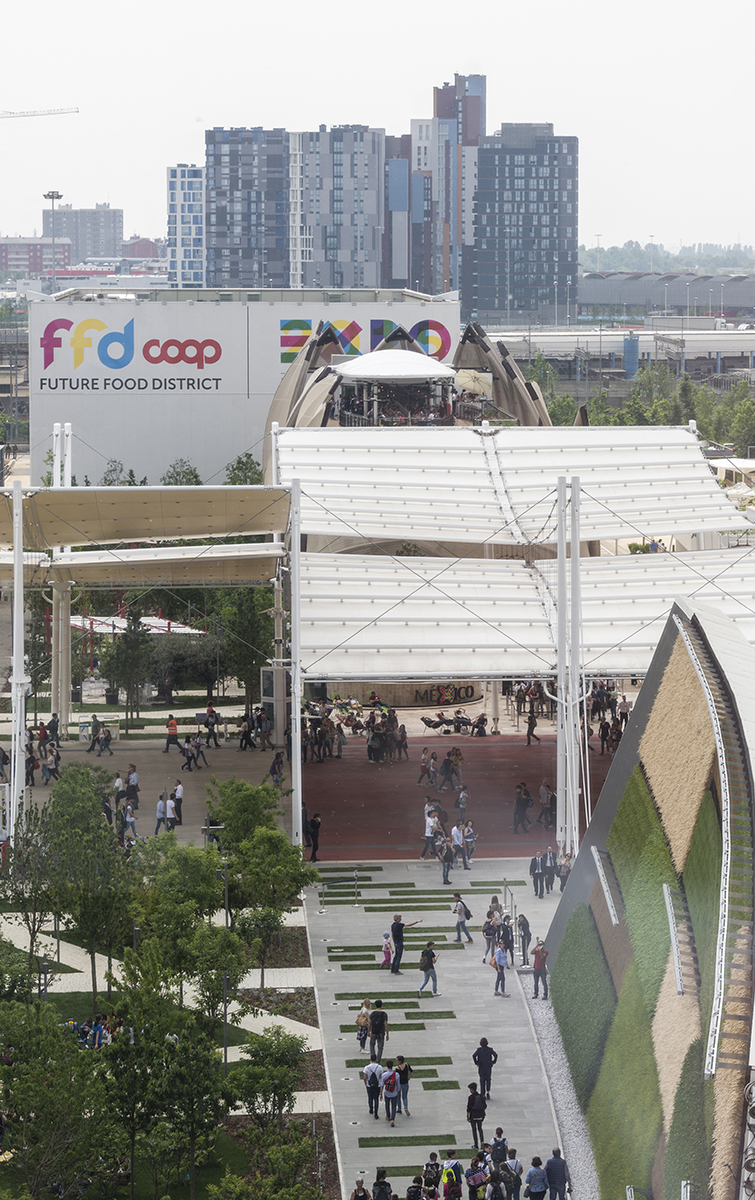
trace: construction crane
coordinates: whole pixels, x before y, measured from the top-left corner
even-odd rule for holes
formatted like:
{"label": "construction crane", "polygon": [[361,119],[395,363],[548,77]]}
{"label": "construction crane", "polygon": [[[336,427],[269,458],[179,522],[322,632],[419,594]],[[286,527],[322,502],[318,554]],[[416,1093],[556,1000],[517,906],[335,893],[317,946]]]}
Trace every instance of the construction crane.
{"label": "construction crane", "polygon": [[30,117],[48,115],[73,114],[79,112],[78,108],[61,108],[59,109],[13,112],[11,111],[0,111],[0,118],[11,118]]}

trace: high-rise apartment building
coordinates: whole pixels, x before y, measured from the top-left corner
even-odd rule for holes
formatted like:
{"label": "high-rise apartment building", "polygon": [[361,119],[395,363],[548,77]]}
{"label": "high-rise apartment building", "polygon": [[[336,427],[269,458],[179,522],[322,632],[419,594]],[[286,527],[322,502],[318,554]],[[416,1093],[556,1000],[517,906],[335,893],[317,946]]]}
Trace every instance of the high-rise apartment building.
{"label": "high-rise apartment building", "polygon": [[411,286],[434,294],[470,286],[472,269],[471,252],[474,238],[473,205],[477,166],[477,148],[485,132],[486,76],[455,76],[454,82],[434,89],[432,117],[411,120],[411,135],[386,140],[386,245],[384,253],[384,269],[389,269],[392,286]]}
{"label": "high-rise apartment building", "polygon": [[168,237],[168,279],[170,288],[202,288],[206,286],[205,263],[205,219],[204,214],[205,194],[204,167],[183,163],[167,169]]}
{"label": "high-rise apartment building", "polygon": [[[71,262],[75,265],[93,257],[106,258],[120,258],[123,239],[123,209],[110,209],[109,203],[96,204],[94,208],[75,209],[72,205],[58,204],[55,210],[55,238],[68,237],[71,243]],[[50,209],[43,209],[43,236],[52,237],[52,213]]]}
{"label": "high-rise apartment building", "polygon": [[[53,249],[51,237],[34,238],[12,237],[0,237],[0,269],[27,276],[51,273],[53,261]],[[55,270],[67,270],[71,265],[72,260],[70,239],[56,237],[54,250]]]}
{"label": "high-rise apartment building", "polygon": [[478,154],[478,180],[474,205],[474,270],[470,288],[462,291],[463,312],[467,315],[474,310],[481,320],[507,313],[510,319],[563,319],[576,300],[578,257],[578,138],[554,135],[553,124],[503,124],[499,132],[482,140]]}
{"label": "high-rise apartment building", "polygon": [[207,278],[209,286],[250,287],[380,287],[382,254],[384,131],[361,126],[321,127],[317,131],[291,132],[280,129],[216,129],[206,132]]}

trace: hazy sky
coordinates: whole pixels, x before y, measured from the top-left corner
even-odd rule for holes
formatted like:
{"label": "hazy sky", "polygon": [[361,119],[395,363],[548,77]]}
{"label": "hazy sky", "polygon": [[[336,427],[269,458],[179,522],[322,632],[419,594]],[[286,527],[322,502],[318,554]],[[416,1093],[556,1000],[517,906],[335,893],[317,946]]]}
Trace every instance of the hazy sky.
{"label": "hazy sky", "polygon": [[487,74],[487,132],[507,121],[552,121],[556,132],[580,138],[580,241],[590,245],[650,239],[670,246],[695,241],[755,243],[754,158],[750,147],[753,103],[749,61],[755,17],[752,0],[734,0],[721,8],[696,0],[637,0],[624,6],[587,0],[471,5],[457,2],[317,5],[296,0],[280,4],[149,0],[86,7],[34,0],[4,7],[0,109],[22,110],[78,106],[79,115],[0,120],[0,235],[41,233],[42,193],[57,188],[77,208],[105,201],[124,210],[124,234],[165,235],[165,167],[178,161],[203,163],[205,128],[216,126],[283,126],[293,130],[349,123],[375,125],[393,134],[408,131],[410,117],[432,116],[432,87],[452,80],[455,72]]}

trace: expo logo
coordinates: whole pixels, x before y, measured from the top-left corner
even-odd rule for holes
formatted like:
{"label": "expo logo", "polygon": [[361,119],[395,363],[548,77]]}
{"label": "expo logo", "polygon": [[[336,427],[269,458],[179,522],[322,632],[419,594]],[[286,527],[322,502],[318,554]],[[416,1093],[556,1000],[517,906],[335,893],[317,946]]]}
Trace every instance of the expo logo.
{"label": "expo logo", "polygon": [[[207,339],[202,341],[169,339],[162,343],[157,339],[152,339],[143,345],[142,354],[145,360],[154,365],[164,362],[173,365],[184,363],[200,370],[219,361],[222,355],[222,348],[215,339]],[[80,322],[73,328],[73,322],[65,318],[58,318],[48,323],[40,339],[40,346],[44,352],[44,370],[51,366],[55,357],[55,351],[64,345],[58,331],[74,329],[69,343],[73,351],[73,366],[76,370],[84,361],[85,350],[92,348],[92,337],[87,335],[92,331],[101,332],[109,327],[98,318],[88,318]],[[132,362],[134,355],[134,319],[126,323],[122,332],[113,331],[99,338],[96,349],[99,360],[104,366],[113,369],[122,369]]]}

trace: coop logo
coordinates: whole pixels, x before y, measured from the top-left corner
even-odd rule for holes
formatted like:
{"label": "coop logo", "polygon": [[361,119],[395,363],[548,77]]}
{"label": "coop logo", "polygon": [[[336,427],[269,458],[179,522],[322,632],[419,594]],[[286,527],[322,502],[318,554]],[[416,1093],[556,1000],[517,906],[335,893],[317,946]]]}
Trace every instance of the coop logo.
{"label": "coop logo", "polygon": [[[40,339],[40,346],[44,353],[43,365],[45,370],[54,364],[56,350],[61,350],[68,341],[73,352],[73,369],[77,369],[84,363],[86,351],[93,348],[93,333],[103,334],[97,339],[96,354],[103,366],[112,369],[123,369],[132,363],[135,351],[133,319],[126,323],[122,331],[103,332],[108,328],[106,323],[96,318],[88,318],[76,324],[67,318],[57,318],[47,324]],[[158,339],[149,339],[141,349],[142,357],[150,364],[166,363],[171,365],[186,364],[200,370],[219,361],[222,355],[221,344],[213,339],[200,340],[190,339],[182,341],[172,338],[162,342]],[[72,330],[70,339],[64,338],[61,333]]]}

